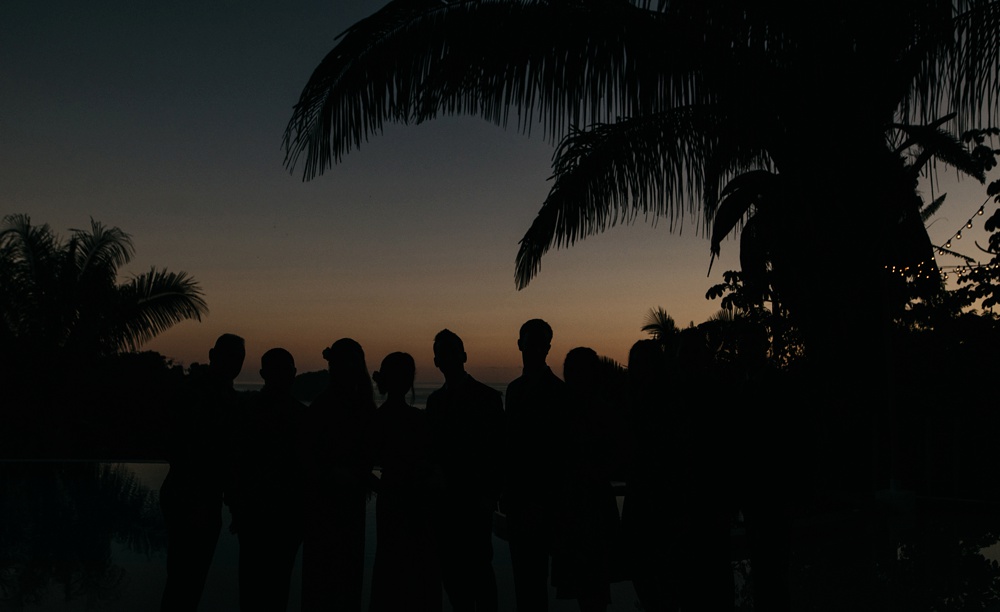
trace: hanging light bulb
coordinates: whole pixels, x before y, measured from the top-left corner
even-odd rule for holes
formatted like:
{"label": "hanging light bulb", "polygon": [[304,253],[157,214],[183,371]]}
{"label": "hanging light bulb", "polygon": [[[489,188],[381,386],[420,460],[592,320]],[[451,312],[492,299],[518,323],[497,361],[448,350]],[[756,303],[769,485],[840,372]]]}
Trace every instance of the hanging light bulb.
{"label": "hanging light bulb", "polygon": [[984,209],[983,207],[979,207],[981,208],[977,211],[977,215],[981,215],[980,216],[984,214]]}
{"label": "hanging light bulb", "polygon": [[955,237],[957,239],[962,239],[962,235],[961,232],[958,232]]}
{"label": "hanging light bulb", "polygon": [[946,243],[945,248],[951,248],[952,245],[950,240]]}
{"label": "hanging light bulb", "polygon": [[973,226],[971,219],[966,225],[966,229],[967,228],[971,229]]}

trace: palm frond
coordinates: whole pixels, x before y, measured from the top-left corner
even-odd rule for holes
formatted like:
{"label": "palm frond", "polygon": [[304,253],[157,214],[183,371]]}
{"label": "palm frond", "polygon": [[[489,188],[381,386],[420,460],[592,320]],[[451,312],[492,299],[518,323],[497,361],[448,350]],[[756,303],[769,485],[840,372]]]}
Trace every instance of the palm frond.
{"label": "palm frond", "polygon": [[721,194],[722,200],[718,207],[713,224],[710,249],[713,258],[720,253],[721,242],[739,223],[749,211],[751,206],[758,205],[768,198],[773,198],[778,179],[772,172],[765,170],[754,170],[733,178],[726,186]]}
{"label": "palm frond", "polygon": [[921,221],[925,223],[935,214],[936,214],[945,201],[946,194],[942,194],[930,203],[923,207],[920,211]]}
{"label": "palm frond", "polygon": [[59,246],[58,238],[47,224],[36,226],[32,225],[29,216],[25,214],[14,214],[4,217],[0,230],[0,249],[3,249],[5,255],[4,260],[7,265],[16,270],[21,280],[36,279],[40,276],[40,272],[53,266]]}
{"label": "palm frond", "polygon": [[[315,177],[383,128],[385,121],[421,121],[449,114],[475,114],[504,127],[512,123],[525,132],[540,124],[546,138],[560,143],[554,159],[554,185],[521,242],[516,260],[515,283],[522,289],[538,273],[543,253],[636,218],[670,218],[671,227],[696,208],[715,221],[714,254],[722,237],[739,224],[752,204],[749,192],[734,192],[721,202],[718,191],[725,182],[749,170],[778,170],[792,178],[795,206],[807,207],[807,177],[815,175],[815,163],[802,151],[825,117],[834,169],[847,171],[849,159],[876,160],[861,165],[873,169],[887,158],[882,138],[894,120],[924,124],[922,151],[912,166],[917,171],[931,159],[970,169],[968,157],[937,129],[944,113],[957,113],[958,131],[995,122],[1000,105],[1000,0],[846,2],[797,5],[769,2],[745,4],[706,0],[392,0],[381,10],[347,30],[307,83],[284,134],[287,168],[302,164],[304,180]],[[740,237],[756,270],[771,257],[794,263],[794,254],[764,248],[787,229],[808,232],[820,226],[812,210],[796,225],[790,197],[780,200],[785,208]],[[681,116],[695,108],[714,118],[714,125],[682,128]],[[897,196],[903,191],[885,181],[873,170],[871,179]],[[909,207],[901,196],[894,205]]]}
{"label": "palm frond", "polygon": [[704,172],[705,183],[703,189],[703,212],[707,224],[713,225],[720,201],[722,189],[733,179],[743,173],[759,170],[775,173],[775,166],[758,133],[741,134],[737,137],[732,137],[732,131],[743,132],[744,128],[740,123],[755,122],[752,118],[739,118],[743,121],[724,121],[719,127],[718,132],[727,136],[718,138],[711,155],[707,160]]}
{"label": "palm frond", "polygon": [[644,324],[640,330],[649,333],[653,339],[660,340],[664,340],[680,331],[677,327],[675,321],[666,311],[663,307],[656,307],[649,310],[646,315]]}
{"label": "palm frond", "polygon": [[415,94],[414,73],[419,74],[421,63],[414,53],[392,53],[393,48],[403,51],[407,47],[422,48],[429,56],[434,54],[428,43],[413,39],[411,24],[419,24],[433,13],[448,10],[448,4],[437,0],[393,0],[373,15],[359,22],[337,37],[340,41],[315,69],[299,98],[284,134],[283,147],[286,152],[285,166],[292,170],[305,153],[303,179],[309,179],[321,173],[353,148],[357,148],[372,135],[381,133],[384,121],[407,120]]}
{"label": "palm frond", "polygon": [[73,256],[79,278],[84,279],[96,274],[100,275],[102,280],[113,282],[117,276],[118,270],[129,262],[134,254],[134,247],[131,236],[117,227],[107,227],[91,218],[91,228],[87,230],[73,229],[71,241],[75,243],[73,249]]}
{"label": "palm frond", "polygon": [[524,288],[540,269],[541,257],[552,247],[570,246],[580,239],[603,231],[620,223],[631,223],[641,215],[648,221],[664,216],[669,219],[671,230],[683,217],[685,201],[692,212],[698,205],[700,189],[704,182],[701,174],[702,156],[711,151],[714,134],[711,114],[700,108],[685,109],[595,126],[588,130],[575,130],[562,141],[555,154],[554,169],[554,184],[534,221],[521,240],[516,262],[515,279],[518,288]]}
{"label": "palm frond", "polygon": [[934,247],[939,255],[949,255],[961,259],[970,265],[975,265],[978,263],[976,258],[959,253],[943,246],[936,246]]}
{"label": "palm frond", "polygon": [[920,147],[920,153],[907,166],[914,179],[922,172],[926,164],[933,159],[948,165],[962,173],[977,179],[981,183],[985,182],[985,170],[975,158],[962,140],[953,134],[940,128],[941,124],[954,118],[954,113],[925,126],[917,126],[898,124],[894,126],[910,136],[895,149],[900,153],[913,146]]}
{"label": "palm frond", "polygon": [[956,48],[957,61],[952,60],[953,70],[952,77],[956,85],[951,105],[961,118],[972,123],[967,125],[961,121],[958,126],[960,131],[979,125],[993,125],[1000,117],[1000,1],[965,0],[957,3],[959,14],[956,20],[956,37],[958,41]]}
{"label": "palm frond", "polygon": [[5,216],[0,226],[0,307],[6,335],[56,338],[60,336],[63,324],[60,314],[63,309],[59,283],[62,265],[61,246],[58,237],[46,223],[40,226],[32,225],[29,215],[14,214]]}
{"label": "palm frond", "polygon": [[627,374],[627,368],[617,361],[612,358],[605,356],[598,356],[599,367],[605,381],[612,384],[617,380],[622,380]]}
{"label": "palm frond", "polygon": [[119,289],[121,311],[120,324],[116,336],[120,346],[136,351],[143,344],[179,322],[191,319],[200,321],[202,316],[209,312],[199,284],[184,272],[173,273],[166,270],[159,270],[154,267],[148,272],[134,278]]}
{"label": "palm frond", "polygon": [[285,133],[286,166],[292,169],[302,160],[304,180],[315,177],[371,136],[382,132],[384,121],[421,121],[444,114],[473,114],[505,127],[512,119],[522,131],[540,123],[550,141],[557,141],[569,128],[663,110],[672,106],[706,101],[698,68],[709,55],[698,52],[706,43],[690,22],[667,18],[664,14],[618,0],[597,0],[590,2],[554,2],[543,0],[475,0],[467,1],[393,0],[381,10],[350,28],[316,69],[301,94]]}
{"label": "palm frond", "polygon": [[913,47],[921,52],[921,62],[913,76],[911,93],[902,107],[903,116],[913,119],[924,120],[949,112],[956,112],[959,132],[981,125],[992,125],[1000,116],[1000,12],[1000,3],[995,0],[958,0],[954,2],[911,3],[926,7],[920,21],[919,35]]}
{"label": "palm frond", "polygon": [[737,320],[738,314],[733,310],[723,308],[710,315],[707,321],[710,322],[714,322],[724,324],[731,324]]}

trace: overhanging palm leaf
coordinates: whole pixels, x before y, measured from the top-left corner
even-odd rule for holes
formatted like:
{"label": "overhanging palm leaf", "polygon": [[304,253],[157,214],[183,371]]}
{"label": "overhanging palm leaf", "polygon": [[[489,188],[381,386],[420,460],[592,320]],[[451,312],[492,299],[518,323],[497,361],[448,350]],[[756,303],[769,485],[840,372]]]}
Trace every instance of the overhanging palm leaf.
{"label": "overhanging palm leaf", "polygon": [[[514,275],[520,288],[538,271],[541,257],[552,245],[559,246],[652,211],[678,211],[704,194],[706,214],[714,215],[718,182],[754,168],[773,170],[789,180],[787,204],[803,208],[796,215],[774,216],[799,236],[797,250],[828,258],[837,241],[823,215],[853,199],[887,226],[910,214],[909,186],[886,154],[884,135],[894,121],[926,122],[947,112],[957,112],[959,129],[998,114],[1000,3],[996,0],[849,2],[803,5],[772,2],[737,4],[716,0],[662,2],[652,11],[648,1],[606,0],[396,0],[348,30],[309,80],[285,132],[286,164],[293,168],[304,154],[304,178],[312,178],[383,127],[383,121],[419,121],[445,114],[476,114],[503,126],[511,122],[526,130],[541,121],[550,140],[570,133],[556,158],[555,185],[520,246]],[[685,107],[705,106],[745,131],[731,131],[731,139],[688,141],[693,150],[677,155],[705,180],[666,184],[663,170],[677,161],[636,160],[626,156],[642,148],[677,153],[677,139],[666,145],[619,146],[621,162],[602,162],[600,151],[613,152],[612,122],[637,122]],[[879,186],[857,196],[840,187],[815,194],[812,185],[842,181],[851,168],[861,168],[861,181]],[[809,159],[807,142],[825,125],[829,164]],[[808,293],[818,302],[824,290],[817,286]],[[599,170],[593,179],[582,170],[590,164]],[[793,276],[811,268],[796,261]],[[614,173],[629,164],[626,176]],[[584,123],[598,127],[578,132]],[[732,142],[733,152],[719,153]]]}
{"label": "overhanging palm leaf", "polygon": [[940,127],[954,118],[956,114],[952,113],[927,125],[916,125],[896,124],[892,126],[907,135],[907,139],[895,148],[896,153],[902,154],[912,147],[919,147],[919,151],[915,158],[907,165],[914,180],[925,170],[925,165],[933,159],[953,167],[960,172],[976,179],[981,183],[985,182],[985,169],[975,159],[964,143],[952,133],[944,130]]}
{"label": "overhanging palm leaf", "polygon": [[337,37],[340,41],[314,71],[301,96],[285,132],[283,147],[286,151],[286,165],[293,169],[302,154],[306,154],[304,178],[310,178],[323,171],[353,148],[357,147],[370,136],[381,132],[384,120],[406,120],[410,117],[415,86],[412,73],[421,66],[413,54],[388,54],[387,50],[402,46],[418,48],[422,46],[429,53],[427,46],[438,43],[413,37],[408,24],[447,9],[447,5],[437,0],[395,0],[368,18],[361,21]]}
{"label": "overhanging palm leaf", "polygon": [[922,222],[926,223],[934,214],[936,214],[945,201],[946,194],[942,194],[931,202],[923,207],[920,212]]}
{"label": "overhanging palm leaf", "polygon": [[421,0],[395,0],[342,34],[336,47],[317,67],[303,91],[285,133],[286,165],[293,169],[304,153],[304,178],[312,178],[381,130],[385,121],[425,120],[443,114],[477,114],[500,125],[507,125],[513,109],[517,125],[526,131],[538,121],[553,142],[569,128],[703,101],[698,68],[709,55],[697,51],[706,43],[690,23],[666,19],[665,15],[619,0],[580,2],[551,2],[543,0],[490,0],[445,2]]}
{"label": "overhanging palm leaf", "polygon": [[[927,107],[956,112],[959,131],[996,123],[1000,101],[1000,3],[993,0],[965,0],[954,3],[954,18],[933,30],[945,41],[940,52],[929,57],[916,80],[916,91],[923,92]],[[941,2],[946,7],[951,3]]]}
{"label": "overhanging palm leaf", "polygon": [[595,126],[587,130],[574,131],[562,141],[555,155],[555,182],[533,223],[521,240],[516,262],[515,279],[519,289],[525,287],[540,269],[541,256],[552,247],[570,246],[578,240],[622,223],[633,222],[641,213],[647,220],[667,216],[672,227],[683,215],[682,203],[687,199],[689,211],[695,209],[705,179],[700,170],[705,166],[702,157],[713,150],[717,121],[708,108],[684,108],[675,111]]}
{"label": "overhanging palm leaf", "polygon": [[736,177],[727,184],[721,195],[722,199],[715,214],[712,231],[710,248],[712,260],[720,254],[721,242],[730,232],[734,230],[750,210],[752,206],[760,206],[765,200],[774,200],[780,185],[780,178],[771,172],[764,170],[754,170]]}

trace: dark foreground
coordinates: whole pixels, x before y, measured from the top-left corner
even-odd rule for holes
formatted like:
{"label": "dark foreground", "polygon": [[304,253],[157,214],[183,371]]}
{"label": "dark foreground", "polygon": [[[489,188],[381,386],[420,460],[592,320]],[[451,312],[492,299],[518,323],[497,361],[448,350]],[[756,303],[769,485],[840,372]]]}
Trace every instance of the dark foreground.
{"label": "dark foreground", "polygon": [[[122,611],[157,610],[165,575],[164,529],[155,494],[167,470],[163,463],[116,464],[89,462],[0,462],[0,610],[54,611],[75,610]],[[831,497],[823,504],[801,511],[791,523],[788,578],[792,610],[1000,610],[1000,505],[993,502],[913,496],[905,493],[883,493],[870,498],[849,500]],[[224,612],[237,610],[237,539],[228,533],[222,533],[201,609]],[[754,568],[740,522],[733,527],[732,550],[737,609],[753,610]],[[494,537],[494,560],[500,591],[500,610],[514,611],[509,555],[504,540]],[[635,592],[627,580],[612,585],[613,611],[636,611]],[[369,503],[366,581],[369,577],[375,549],[374,502]],[[576,610],[576,602],[556,600],[553,591],[552,611]],[[298,566],[288,609],[299,609]]]}

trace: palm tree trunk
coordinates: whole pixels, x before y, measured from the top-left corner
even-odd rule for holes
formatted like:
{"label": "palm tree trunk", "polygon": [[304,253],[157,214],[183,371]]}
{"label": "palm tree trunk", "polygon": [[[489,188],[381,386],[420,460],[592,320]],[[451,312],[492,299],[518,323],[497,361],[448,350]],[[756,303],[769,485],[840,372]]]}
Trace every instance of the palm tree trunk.
{"label": "palm tree trunk", "polygon": [[[790,210],[781,212],[782,233],[788,247],[778,250],[782,258],[774,263],[786,304],[800,325],[808,351],[811,396],[803,398],[803,409],[815,408],[820,442],[819,479],[834,489],[862,491],[885,487],[896,466],[885,466],[887,450],[879,434],[880,424],[891,424],[895,409],[891,383],[894,359],[890,338],[892,319],[885,264],[899,253],[893,222],[913,196],[913,186],[906,183],[899,160],[877,142],[863,150],[856,146],[859,140],[848,135],[832,152],[834,163],[809,165],[789,164],[780,169],[791,185]],[[863,210],[863,219],[844,221],[841,210]],[[856,238],[866,237],[860,246]]]}

